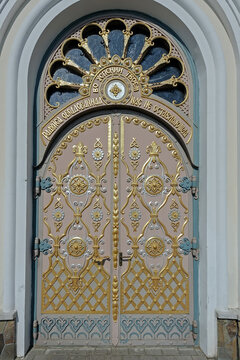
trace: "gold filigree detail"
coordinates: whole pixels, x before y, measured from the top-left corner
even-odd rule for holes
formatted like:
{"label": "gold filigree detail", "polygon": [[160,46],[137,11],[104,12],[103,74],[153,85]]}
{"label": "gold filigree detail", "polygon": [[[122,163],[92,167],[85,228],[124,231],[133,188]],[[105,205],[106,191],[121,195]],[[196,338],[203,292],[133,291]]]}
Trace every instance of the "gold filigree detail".
{"label": "gold filigree detail", "polygon": [[117,268],[118,258],[118,251],[119,233],[119,210],[118,206],[119,198],[118,191],[118,187],[116,183],[114,183],[113,194],[113,262],[115,270]]}
{"label": "gold filigree detail", "polygon": [[115,132],[113,138],[113,167],[114,175],[116,178],[118,174],[119,162],[119,139],[118,134],[119,133]]}
{"label": "gold filigree detail", "polygon": [[145,248],[146,251],[150,256],[155,257],[159,256],[164,252],[165,248],[164,242],[161,238],[157,237],[151,237],[146,241]]}
{"label": "gold filigree detail", "polygon": [[119,299],[118,295],[119,291],[118,284],[118,279],[116,275],[113,276],[112,291],[112,302],[113,316],[113,320],[116,321],[117,321],[118,315],[118,299]]}
{"label": "gold filigree detail", "polygon": [[71,180],[69,184],[70,191],[75,194],[77,195],[81,195],[85,193],[87,190],[89,185],[87,180],[82,176],[80,175],[75,175]]}
{"label": "gold filigree detail", "polygon": [[78,237],[76,237],[69,241],[67,248],[69,255],[73,256],[74,257],[79,257],[85,253],[87,246],[86,247],[86,242],[82,239]]}
{"label": "gold filigree detail", "polygon": [[159,177],[155,175],[152,175],[147,178],[144,184],[145,190],[151,195],[156,195],[160,194],[163,190],[163,180]]}

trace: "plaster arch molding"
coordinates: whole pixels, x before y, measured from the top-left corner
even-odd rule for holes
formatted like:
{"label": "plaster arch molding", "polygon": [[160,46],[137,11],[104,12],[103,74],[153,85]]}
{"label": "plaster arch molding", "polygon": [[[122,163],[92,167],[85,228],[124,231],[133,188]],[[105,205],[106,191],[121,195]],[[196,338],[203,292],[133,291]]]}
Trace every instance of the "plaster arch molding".
{"label": "plaster arch molding", "polygon": [[[6,208],[4,222],[4,255],[5,259],[3,293],[3,311],[8,312],[16,309],[18,314],[17,331],[17,356],[23,356],[29,347],[31,327],[31,256],[31,235],[32,191],[31,187],[32,161],[32,120],[35,84],[40,63],[49,45],[63,29],[77,19],[100,10],[121,9],[131,11],[137,10],[158,19],[175,31],[187,46],[195,63],[198,75],[200,94],[199,110],[200,114],[200,228],[201,247],[200,278],[200,347],[210,357],[215,356],[217,340],[215,310],[228,308],[228,295],[227,232],[227,217],[226,213],[227,195],[227,174],[226,141],[227,125],[226,121],[227,107],[227,98],[226,61],[220,39],[210,19],[199,5],[192,1],[182,1],[180,6],[178,0],[161,0],[141,2],[124,0],[120,2],[106,0],[99,2],[82,0],[42,1],[10,1],[2,3],[2,29],[5,34],[2,50],[2,61],[7,54],[8,61],[5,67],[6,78],[5,94],[1,94],[3,100],[6,96],[7,121],[5,125],[5,162],[5,179],[4,192]],[[222,167],[216,167],[220,162]]]}

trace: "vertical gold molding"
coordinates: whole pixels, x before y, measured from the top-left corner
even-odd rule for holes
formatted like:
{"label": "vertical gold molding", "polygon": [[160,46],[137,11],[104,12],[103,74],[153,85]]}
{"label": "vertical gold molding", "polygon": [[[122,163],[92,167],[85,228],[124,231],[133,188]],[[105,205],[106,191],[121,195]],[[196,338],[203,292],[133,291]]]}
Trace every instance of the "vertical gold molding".
{"label": "vertical gold molding", "polygon": [[112,134],[112,120],[110,117],[108,124],[108,154],[111,155],[111,146],[112,138],[111,140]]}
{"label": "vertical gold molding", "polygon": [[118,254],[118,250],[119,230],[119,211],[118,204],[119,198],[118,191],[118,187],[116,183],[114,183],[113,194],[113,204],[114,202],[113,209],[113,262],[115,270],[117,268]]}
{"label": "vertical gold molding", "polygon": [[118,295],[119,291],[118,284],[118,279],[116,275],[113,276],[112,293],[112,303],[113,315],[113,319],[116,323],[118,316]]}
{"label": "vertical gold molding", "polygon": [[116,177],[118,176],[119,164],[119,140],[118,133],[116,132],[114,132],[113,141],[113,166],[114,176]]}

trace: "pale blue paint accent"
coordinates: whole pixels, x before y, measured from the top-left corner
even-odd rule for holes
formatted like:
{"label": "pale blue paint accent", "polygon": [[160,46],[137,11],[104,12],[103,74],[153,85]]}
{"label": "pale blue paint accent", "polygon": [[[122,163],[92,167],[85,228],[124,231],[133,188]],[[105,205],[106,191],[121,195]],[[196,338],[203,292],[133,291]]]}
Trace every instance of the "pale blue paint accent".
{"label": "pale blue paint accent", "polygon": [[48,250],[49,250],[53,247],[51,246],[53,245],[49,244],[49,240],[47,239],[42,240],[40,241],[39,250],[41,252],[45,255],[48,255]]}
{"label": "pale blue paint accent", "polygon": [[179,246],[180,249],[183,250],[183,254],[186,255],[188,255],[191,251],[192,246],[191,243],[188,238],[184,238],[180,240],[179,243],[180,243]]}

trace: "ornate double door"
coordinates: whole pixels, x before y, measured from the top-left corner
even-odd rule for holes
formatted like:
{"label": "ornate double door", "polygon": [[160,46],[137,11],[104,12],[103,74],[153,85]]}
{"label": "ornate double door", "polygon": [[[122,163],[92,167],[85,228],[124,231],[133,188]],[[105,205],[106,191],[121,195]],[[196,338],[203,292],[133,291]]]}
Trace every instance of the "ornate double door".
{"label": "ornate double door", "polygon": [[192,197],[187,186],[189,175],[183,152],[171,135],[154,122],[141,116],[117,113],[92,118],[75,126],[57,144],[52,151],[44,168],[40,172],[42,188],[42,194],[38,201],[40,249],[38,264],[36,313],[39,330],[37,340],[37,344],[100,344],[128,345],[135,344],[191,344],[193,340],[191,330],[193,315],[193,261],[188,243],[192,235]]}

